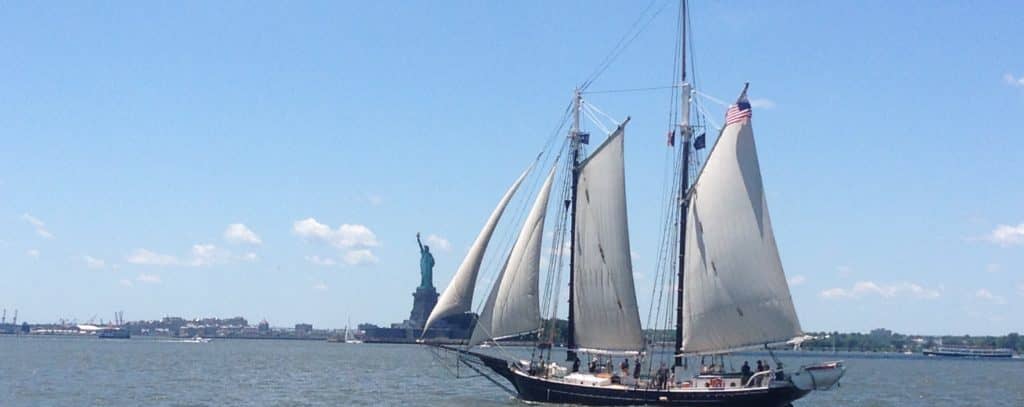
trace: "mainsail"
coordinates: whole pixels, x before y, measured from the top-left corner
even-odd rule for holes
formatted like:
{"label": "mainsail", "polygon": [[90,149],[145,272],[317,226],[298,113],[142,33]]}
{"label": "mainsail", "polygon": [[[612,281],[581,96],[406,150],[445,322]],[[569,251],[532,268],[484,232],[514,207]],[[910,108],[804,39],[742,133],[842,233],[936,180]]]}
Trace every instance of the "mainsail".
{"label": "mainsail", "polygon": [[683,284],[683,353],[714,353],[789,340],[802,334],[782,267],[770,220],[744,91],[738,103],[742,108],[731,107],[727,122],[691,192],[687,215],[685,272]]}
{"label": "mainsail", "polygon": [[555,174],[553,167],[537,197],[486,303],[474,329],[469,346],[473,346],[489,339],[499,339],[522,334],[538,329],[540,320],[539,299],[538,295],[541,243],[549,197]]}
{"label": "mainsail", "polygon": [[574,244],[575,268],[574,292],[575,336],[577,349],[595,351],[642,351],[644,345],[633,280],[626,208],[623,135],[626,122],[622,123],[590,157],[579,166],[579,180],[576,195],[576,211]]}
{"label": "mainsail", "polygon": [[466,312],[471,309],[473,293],[479,269],[485,252],[495,228],[502,215],[504,210],[523,180],[532,168],[533,164],[523,172],[508,190],[499,202],[473,244],[453,278],[451,282],[439,298],[424,326],[424,332],[436,321],[445,317]]}

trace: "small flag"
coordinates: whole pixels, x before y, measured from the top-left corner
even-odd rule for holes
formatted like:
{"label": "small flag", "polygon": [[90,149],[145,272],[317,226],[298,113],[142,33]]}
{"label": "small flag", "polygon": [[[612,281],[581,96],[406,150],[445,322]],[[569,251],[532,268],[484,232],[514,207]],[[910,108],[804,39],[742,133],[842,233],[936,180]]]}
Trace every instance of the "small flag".
{"label": "small flag", "polygon": [[752,115],[751,106],[747,97],[747,91],[749,83],[744,86],[744,88],[736,103],[728,108],[726,115],[726,126],[730,125],[734,123],[748,122]]}
{"label": "small flag", "polygon": [[589,144],[589,138],[590,134],[588,133],[578,133],[578,136],[580,143],[585,144]]}
{"label": "small flag", "polygon": [[667,145],[670,147],[674,147],[675,134],[674,130],[670,130],[667,135]]}
{"label": "small flag", "polygon": [[696,138],[694,142],[694,146],[695,150],[700,150],[705,148],[706,146],[706,133],[702,133],[701,135]]}

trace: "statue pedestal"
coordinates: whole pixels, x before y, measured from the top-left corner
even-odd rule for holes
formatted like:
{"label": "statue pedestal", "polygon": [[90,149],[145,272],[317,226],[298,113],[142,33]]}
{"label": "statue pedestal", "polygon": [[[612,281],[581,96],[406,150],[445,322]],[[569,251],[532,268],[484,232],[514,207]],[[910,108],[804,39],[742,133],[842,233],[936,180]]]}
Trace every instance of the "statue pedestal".
{"label": "statue pedestal", "polygon": [[439,295],[434,287],[426,289],[422,287],[418,287],[416,291],[412,294],[414,298],[413,308],[407,321],[417,329],[422,329],[426,321],[437,302]]}

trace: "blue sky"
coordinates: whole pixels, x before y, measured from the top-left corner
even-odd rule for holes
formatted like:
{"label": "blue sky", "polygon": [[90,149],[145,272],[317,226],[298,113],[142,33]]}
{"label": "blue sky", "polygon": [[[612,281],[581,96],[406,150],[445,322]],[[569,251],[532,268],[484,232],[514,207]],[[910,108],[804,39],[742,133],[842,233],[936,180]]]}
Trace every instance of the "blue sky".
{"label": "blue sky", "polygon": [[[415,232],[430,236],[437,255],[435,282],[442,290],[501,193],[548,139],[572,93],[640,14],[643,3],[539,2],[515,3],[467,2],[282,4],[239,2],[171,4],[4,4],[0,14],[0,226],[0,305],[30,321],[105,318],[125,309],[128,319],[241,315],[283,326],[299,322],[341,328],[347,320],[386,323],[406,319],[419,278]],[[754,121],[773,224],[798,312],[805,330],[864,330],[882,326],[902,332],[999,334],[1022,329],[1024,297],[1024,129],[1017,119],[1024,110],[1024,54],[1013,48],[1024,32],[1013,2],[867,2],[696,2],[693,6],[697,85],[705,93],[728,101],[747,80],[756,103]],[[632,116],[626,139],[631,235],[642,312],[646,313],[657,242],[669,93],[653,92],[589,95],[589,100],[614,117]],[[671,85],[674,1],[665,9],[590,89],[594,90]]]}

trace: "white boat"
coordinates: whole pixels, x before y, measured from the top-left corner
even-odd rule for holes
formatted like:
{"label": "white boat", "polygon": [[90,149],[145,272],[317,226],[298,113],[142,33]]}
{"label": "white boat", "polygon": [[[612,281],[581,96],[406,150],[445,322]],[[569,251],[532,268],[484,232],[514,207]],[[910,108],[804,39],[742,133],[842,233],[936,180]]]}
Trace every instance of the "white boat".
{"label": "white boat", "polygon": [[[590,80],[573,93],[570,133],[558,152],[543,152],[504,194],[429,316],[423,332],[442,319],[472,311],[473,296],[484,255],[507,206],[536,167],[551,169],[532,176],[538,190],[521,227],[482,307],[470,340],[465,348],[434,344],[434,348],[456,353],[460,363],[502,385],[487,373],[488,368],[513,386],[509,391],[525,401],[595,405],[752,406],[785,406],[815,390],[832,388],[846,372],[841,360],[785,370],[777,359],[760,372],[724,372],[723,354],[740,350],[798,343],[804,336],[792,301],[773,232],[754,140],[751,106],[745,85],[736,102],[728,107],[722,127],[702,166],[695,152],[708,146],[705,130],[713,128],[711,120],[694,105],[698,93],[687,79],[686,37],[688,17],[685,0],[680,3],[677,59],[681,80],[670,86],[680,99],[667,140],[676,158],[669,162],[675,181],[664,206],[666,213],[655,283],[657,317],[648,317],[648,328],[675,328],[674,347],[658,350],[664,338],[644,337],[637,303],[627,220],[624,137],[629,118],[617,122],[583,98]],[[568,321],[566,358],[572,368],[553,362],[551,346],[558,309],[563,253],[568,257]],[[498,348],[501,340],[539,332],[538,346],[529,360],[510,359],[472,350],[492,340]],[[544,294],[544,307],[540,305],[540,256],[552,186],[559,185]],[[588,119],[608,137],[586,156],[590,133],[581,127],[581,117]],[[686,359],[712,358],[712,366],[686,377]],[[626,361],[618,372],[610,365],[611,356],[633,358],[635,370],[631,375]],[[580,371],[581,357],[603,361],[586,372]],[[653,372],[659,357],[672,364]],[[612,124],[604,128],[601,115]]]}
{"label": "white boat", "polygon": [[194,336],[194,337],[182,340],[181,342],[186,343],[208,343],[212,340],[208,338],[204,338],[200,336]]}
{"label": "white boat", "polygon": [[344,331],[343,343],[350,344],[362,344],[363,342],[362,340],[356,339],[354,335],[349,328],[349,325],[347,324]]}

